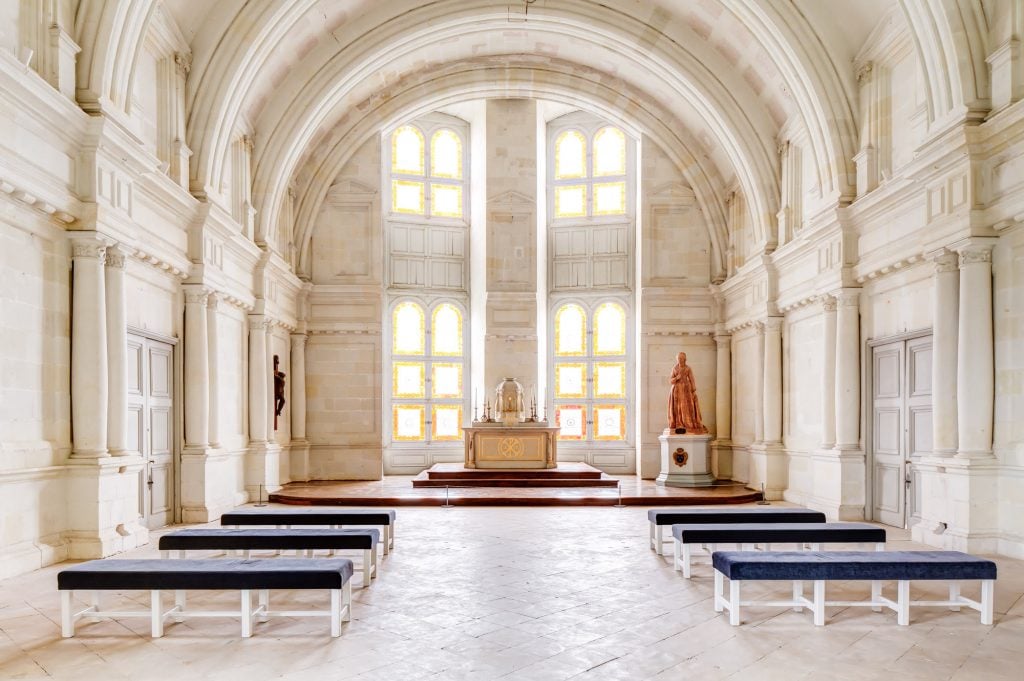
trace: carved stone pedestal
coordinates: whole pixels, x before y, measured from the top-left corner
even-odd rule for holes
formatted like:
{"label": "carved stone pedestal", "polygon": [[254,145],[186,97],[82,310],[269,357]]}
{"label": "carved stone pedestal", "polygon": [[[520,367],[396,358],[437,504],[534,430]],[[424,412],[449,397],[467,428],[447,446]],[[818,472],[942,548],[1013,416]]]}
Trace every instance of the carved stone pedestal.
{"label": "carved stone pedestal", "polygon": [[656,484],[680,487],[699,487],[712,485],[716,479],[711,472],[709,444],[712,438],[710,435],[664,434],[658,437],[661,444],[661,471],[656,480]]}

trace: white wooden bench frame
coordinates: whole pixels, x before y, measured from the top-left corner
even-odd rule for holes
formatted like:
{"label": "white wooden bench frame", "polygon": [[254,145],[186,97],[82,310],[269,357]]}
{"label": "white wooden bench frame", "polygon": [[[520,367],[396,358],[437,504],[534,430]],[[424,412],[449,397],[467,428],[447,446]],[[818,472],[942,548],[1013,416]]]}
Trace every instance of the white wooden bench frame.
{"label": "white wooden bench frame", "polygon": [[[62,637],[67,638],[74,637],[76,621],[84,617],[94,621],[132,617],[148,617],[151,622],[151,634],[153,638],[163,637],[164,621],[171,616],[176,623],[190,617],[239,617],[241,621],[241,637],[251,638],[254,621],[264,622],[271,617],[330,617],[331,637],[341,636],[341,623],[351,621],[352,599],[351,580],[347,580],[341,589],[330,589],[330,607],[326,610],[270,610],[270,589],[240,589],[240,608],[236,610],[186,610],[186,590],[173,590],[175,595],[175,605],[166,611],[163,606],[162,592],[167,590],[150,590],[150,610],[114,611],[100,610],[100,598],[103,591],[123,591],[112,589],[79,589],[89,592],[89,607],[75,612],[73,604],[74,589],[61,589],[61,617]],[[258,593],[258,605],[253,609],[252,590]],[[138,589],[123,589],[129,591]]]}
{"label": "white wooden bench frame", "polygon": [[[380,544],[382,548],[381,554],[385,556],[390,554],[390,550],[394,550],[394,521],[390,524],[384,525],[373,525],[369,524],[365,525],[348,525],[352,528],[375,527],[380,527],[381,537]],[[258,525],[252,524],[244,525],[224,525],[223,527],[229,527],[239,529],[258,527]],[[293,525],[284,525],[278,524],[273,527],[280,529],[292,529]],[[344,529],[344,525],[326,525],[331,529]],[[318,527],[315,525],[302,525],[298,527]]]}
{"label": "white wooden bench frame", "polygon": [[[377,552],[373,549],[351,549],[351,551],[360,551],[362,555],[361,567],[362,579],[362,588],[368,587],[377,576],[378,570]],[[187,549],[174,549],[172,550],[161,550],[161,557],[165,559],[173,558],[186,559]],[[250,559],[253,551],[258,551],[263,549],[230,550],[222,552],[226,556],[229,552],[245,559]],[[307,558],[314,558],[314,549],[297,550],[295,555]],[[338,555],[340,550],[328,550],[327,556]],[[270,549],[266,550],[273,551],[274,555],[280,555],[281,551]],[[191,549],[195,550],[207,550],[205,549]]]}
{"label": "white wooden bench frame", "polygon": [[[994,579],[976,580],[917,580],[922,581],[949,581],[949,599],[942,601],[910,600],[910,580],[853,580],[843,579],[838,581],[871,581],[871,599],[867,601],[828,601],[825,597],[825,580],[813,580],[813,596],[808,600],[804,595],[803,584],[805,580],[792,580],[792,600],[782,601],[741,600],[741,581],[791,581],[787,580],[730,580],[728,598],[724,589],[725,575],[715,568],[714,601],[715,612],[729,611],[729,623],[737,627],[740,623],[740,606],[792,607],[797,611],[802,611],[803,607],[811,608],[815,626],[825,625],[825,606],[869,607],[879,613],[884,606],[896,612],[898,625],[908,626],[910,606],[946,607],[957,612],[963,605],[979,611],[981,624],[990,626],[993,622]],[[962,581],[981,581],[981,602],[961,596],[960,589]],[[883,581],[897,581],[897,601],[883,596]]]}
{"label": "white wooden bench frame", "polygon": [[[699,543],[684,543],[674,537],[674,557],[673,564],[675,571],[682,571],[684,578],[691,578],[692,547]],[[885,551],[886,542],[857,542],[842,541],[838,542],[826,542],[796,543],[801,551],[808,547],[810,551],[820,551],[823,543],[841,543],[870,544],[874,545],[876,551]],[[700,543],[710,556],[720,544],[735,544],[739,550],[753,550],[762,543],[719,542],[721,543]],[[772,549],[773,543],[763,543],[764,548],[769,553]],[[775,542],[778,544],[786,542]]]}

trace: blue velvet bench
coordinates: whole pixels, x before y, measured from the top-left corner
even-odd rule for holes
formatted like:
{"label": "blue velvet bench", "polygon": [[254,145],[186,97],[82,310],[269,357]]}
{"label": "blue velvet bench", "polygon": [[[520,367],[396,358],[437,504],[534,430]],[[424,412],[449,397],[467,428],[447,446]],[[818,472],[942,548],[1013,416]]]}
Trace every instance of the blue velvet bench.
{"label": "blue velvet bench", "polygon": [[[87,617],[93,620],[129,617],[150,617],[153,638],[162,637],[165,618],[172,617],[176,622],[188,617],[241,617],[241,637],[251,637],[254,618],[264,622],[267,617],[329,616],[332,637],[341,636],[341,622],[351,620],[353,562],[347,559],[306,560],[300,559],[267,559],[247,560],[223,559],[189,560],[133,559],[107,559],[86,562],[58,572],[58,588],[61,593],[62,637],[73,637],[77,619]],[[330,591],[330,610],[270,611],[270,589],[300,590],[323,589]],[[224,611],[186,610],[186,590],[240,590],[240,609]],[[147,589],[151,594],[149,611],[104,611],[100,609],[100,592],[105,591],[126,591]],[[77,590],[90,592],[90,606],[76,612],[73,608],[73,593]],[[175,604],[169,611],[163,608],[162,594],[163,590],[174,590]],[[251,591],[258,591],[258,606],[253,608]]]}
{"label": "blue velvet bench", "polygon": [[221,518],[221,526],[276,526],[280,527],[303,526],[322,526],[338,528],[345,526],[376,526],[381,528],[382,540],[381,544],[383,554],[387,555],[394,546],[394,531],[397,513],[393,510],[351,510],[329,509],[305,510],[282,510],[246,509],[224,513]]}
{"label": "blue velvet bench", "polygon": [[659,555],[663,555],[664,539],[664,527],[679,524],[769,523],[776,522],[794,523],[799,522],[815,522],[822,523],[826,521],[824,513],[803,508],[783,508],[763,509],[741,508],[713,508],[680,509],[651,509],[648,513],[650,528],[650,547]]}
{"label": "blue velvet bench", "polygon": [[696,544],[705,545],[710,554],[718,544],[736,544],[745,549],[747,544],[765,544],[765,550],[770,551],[773,543],[795,543],[800,545],[809,544],[811,549],[817,551],[822,543],[873,543],[877,552],[885,549],[886,533],[884,529],[864,523],[840,522],[836,523],[749,523],[727,524],[677,524],[672,526],[674,545],[674,566],[676,571],[682,571],[685,578],[691,578],[691,546]]}
{"label": "blue velvet bench", "polygon": [[362,585],[366,588],[377,575],[377,547],[381,533],[375,528],[348,530],[320,528],[296,528],[286,529],[270,528],[250,529],[228,528],[201,528],[175,531],[159,537],[159,548],[164,558],[171,557],[172,552],[176,552],[178,558],[185,558],[188,550],[239,551],[247,559],[253,550],[295,551],[302,552],[309,558],[315,550],[327,550],[333,553],[340,550],[362,550]]}
{"label": "blue velvet bench", "polygon": [[[846,552],[747,552],[717,551],[711,556],[715,572],[715,612],[729,611],[730,625],[740,624],[740,607],[750,605],[802,608],[807,605],[812,609],[815,625],[825,624],[825,606],[870,606],[875,612],[887,607],[897,612],[898,625],[909,625],[909,606],[944,606],[957,611],[963,605],[980,611],[982,624],[989,625],[993,623],[993,600],[996,565],[993,561],[954,551]],[[740,583],[754,580],[793,581],[793,596],[791,601],[741,601]],[[825,597],[825,582],[832,580],[871,580],[871,598],[867,601],[827,601]],[[910,584],[911,580],[936,580],[949,581],[949,599],[945,601],[910,601]],[[980,602],[963,597],[960,593],[960,583],[964,580],[981,580]],[[883,597],[882,581],[897,581],[897,601]],[[813,599],[806,599],[803,594],[803,581],[813,581]],[[729,579],[729,596],[724,595],[724,579]]]}

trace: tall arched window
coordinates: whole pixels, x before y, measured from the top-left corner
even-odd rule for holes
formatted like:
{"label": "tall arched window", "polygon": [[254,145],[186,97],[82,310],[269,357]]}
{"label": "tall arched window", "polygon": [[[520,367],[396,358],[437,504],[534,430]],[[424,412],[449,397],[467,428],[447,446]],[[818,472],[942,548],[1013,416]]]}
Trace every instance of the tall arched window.
{"label": "tall arched window", "polygon": [[393,306],[391,317],[391,390],[390,395],[392,423],[391,433],[393,442],[426,443],[424,442],[462,441],[462,421],[465,392],[464,387],[465,367],[463,311],[453,302],[438,302],[430,309],[419,302],[405,300]]}
{"label": "tall arched window", "polygon": [[430,138],[429,145],[425,142],[426,136],[419,127],[409,124],[395,129],[391,135],[391,213],[396,214],[462,219],[465,211],[464,198],[463,147],[462,139],[452,128],[440,127],[429,132]]}
{"label": "tall arched window", "polygon": [[556,136],[554,144],[553,199],[553,216],[556,220],[598,216],[623,216],[627,214],[627,147],[625,134],[616,127],[604,126],[588,138],[581,129],[571,128],[563,131]]}
{"label": "tall arched window", "polygon": [[602,301],[589,312],[581,303],[569,302],[559,305],[554,312],[554,350],[553,373],[555,423],[561,428],[559,440],[587,442],[623,442],[627,436],[627,315],[623,305],[616,301]]}

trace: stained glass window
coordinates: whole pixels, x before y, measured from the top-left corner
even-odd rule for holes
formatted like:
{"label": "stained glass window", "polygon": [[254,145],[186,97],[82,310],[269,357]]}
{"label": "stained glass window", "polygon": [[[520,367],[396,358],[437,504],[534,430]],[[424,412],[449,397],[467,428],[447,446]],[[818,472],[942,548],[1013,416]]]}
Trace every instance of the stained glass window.
{"label": "stained glass window", "polygon": [[433,134],[431,142],[431,176],[436,177],[458,179],[462,179],[462,146],[460,138],[450,129],[441,129]]}
{"label": "stained glass window", "polygon": [[404,180],[392,180],[392,210],[397,213],[416,214],[422,215],[425,211],[424,202],[424,183]]}
{"label": "stained glass window", "polygon": [[586,138],[577,130],[567,130],[559,135],[555,143],[555,179],[582,178],[586,177]]}
{"label": "stained glass window", "polygon": [[593,408],[594,440],[624,440],[626,433],[625,406],[621,405],[600,405]]}
{"label": "stained glass window", "polygon": [[436,307],[433,313],[432,324],[432,354],[442,356],[460,356],[462,352],[462,317],[458,308],[451,304],[445,303]]}
{"label": "stained glass window", "polygon": [[433,440],[442,441],[462,440],[462,409],[460,405],[434,405],[431,411],[431,435]]}
{"label": "stained glass window", "polygon": [[594,364],[594,398],[625,398],[626,371],[624,362],[600,362]]}
{"label": "stained glass window", "polygon": [[424,405],[415,405],[404,404],[393,406],[393,439],[397,441],[419,441],[424,439],[425,409]]}
{"label": "stained glass window", "polygon": [[425,398],[425,367],[423,362],[393,362],[393,396],[403,398]]}
{"label": "stained glass window", "polygon": [[432,363],[432,396],[436,398],[458,398],[462,396],[462,363]]}
{"label": "stained glass window", "polygon": [[423,355],[425,350],[425,316],[423,310],[418,304],[410,302],[403,302],[396,306],[393,313],[393,355]]}
{"label": "stained glass window", "polygon": [[431,184],[431,214],[436,216],[445,217],[462,217],[463,213],[462,204],[462,187],[458,185],[449,185]]}
{"label": "stained glass window", "polygon": [[422,134],[416,127],[407,125],[397,128],[392,136],[392,172],[396,173],[422,175],[424,174],[424,139]]}
{"label": "stained glass window", "polygon": [[556,363],[555,368],[555,398],[586,398],[586,375],[587,365],[583,363]]}
{"label": "stained glass window", "polygon": [[559,437],[560,440],[581,440],[585,439],[587,430],[586,428],[587,414],[585,407],[577,405],[557,405],[555,409],[555,417],[556,425],[560,428]]}
{"label": "stained glass window", "polygon": [[567,186],[559,186],[555,187],[555,217],[558,218],[586,216],[587,187],[584,185],[571,185]]}
{"label": "stained glass window", "polygon": [[594,199],[593,214],[598,215],[626,214],[626,197],[625,182],[615,182],[613,183],[597,183],[593,184]]}
{"label": "stained glass window", "polygon": [[626,151],[625,136],[618,128],[607,127],[598,131],[594,137],[593,144],[593,173],[594,177],[624,175],[626,171]]}
{"label": "stained glass window", "polygon": [[562,356],[582,356],[586,354],[586,314],[581,306],[574,304],[567,304],[558,309],[555,316],[555,354]]}
{"label": "stained glass window", "polygon": [[625,355],[626,335],[625,311],[621,306],[615,303],[604,303],[598,306],[594,316],[594,355]]}

